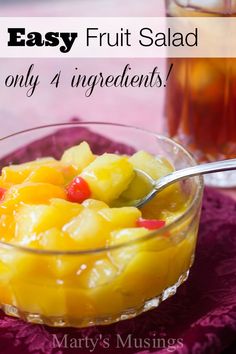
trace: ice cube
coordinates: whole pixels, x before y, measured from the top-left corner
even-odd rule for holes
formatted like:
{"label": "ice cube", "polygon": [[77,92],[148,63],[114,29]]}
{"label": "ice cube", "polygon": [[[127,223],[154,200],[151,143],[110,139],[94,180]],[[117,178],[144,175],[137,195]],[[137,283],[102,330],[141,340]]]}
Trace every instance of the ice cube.
{"label": "ice cube", "polygon": [[205,0],[204,2],[201,0],[177,0],[175,1],[178,6],[185,7],[195,8],[199,9],[204,12],[215,12],[224,14],[227,13],[233,13],[233,9],[234,11],[236,7],[236,1],[234,0],[227,0],[229,1],[221,0]]}

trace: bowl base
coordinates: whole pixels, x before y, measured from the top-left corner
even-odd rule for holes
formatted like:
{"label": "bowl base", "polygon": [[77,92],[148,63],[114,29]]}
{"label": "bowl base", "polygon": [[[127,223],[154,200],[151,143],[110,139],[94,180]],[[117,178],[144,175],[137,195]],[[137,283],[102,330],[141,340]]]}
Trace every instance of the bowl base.
{"label": "bowl base", "polygon": [[98,325],[108,325],[116,322],[133,318],[142,313],[153,309],[158,307],[160,303],[172,296],[176,293],[177,289],[181,284],[187,280],[189,274],[189,270],[181,275],[176,283],[172,286],[167,288],[159,295],[153,298],[146,301],[140,306],[136,308],[132,308],[125,311],[122,314],[100,317],[96,319],[92,318],[70,318],[69,316],[61,317],[50,317],[44,316],[40,314],[34,313],[30,313],[22,311],[15,306],[7,304],[1,304],[1,310],[7,315],[19,318],[27,322],[37,324],[41,324],[50,326],[55,327],[74,327],[81,328]]}

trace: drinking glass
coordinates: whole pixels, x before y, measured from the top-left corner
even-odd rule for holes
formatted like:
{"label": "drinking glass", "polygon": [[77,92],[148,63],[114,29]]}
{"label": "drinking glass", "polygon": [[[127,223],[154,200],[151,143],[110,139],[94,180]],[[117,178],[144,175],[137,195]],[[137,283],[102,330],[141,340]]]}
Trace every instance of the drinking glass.
{"label": "drinking glass", "polygon": [[[196,159],[200,162],[205,162],[236,157],[236,59],[230,58],[171,58],[170,60],[174,65],[170,85],[168,86],[166,104],[167,128],[168,134],[179,141],[192,152]],[[210,17],[215,16],[236,16],[236,0],[166,0],[166,10],[167,16],[190,17],[194,16],[201,17],[206,16]],[[208,176],[206,180],[208,184],[226,187],[236,186],[236,172],[224,172]]]}

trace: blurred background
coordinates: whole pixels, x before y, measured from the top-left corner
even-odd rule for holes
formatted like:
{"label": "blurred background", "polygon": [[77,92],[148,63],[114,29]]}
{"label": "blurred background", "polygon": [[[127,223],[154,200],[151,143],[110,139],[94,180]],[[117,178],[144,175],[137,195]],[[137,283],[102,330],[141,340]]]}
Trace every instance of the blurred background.
{"label": "blurred background", "polygon": [[[162,131],[162,120],[165,89],[151,88],[133,88],[129,89],[121,88],[96,88],[91,98],[85,98],[84,89],[72,89],[67,85],[62,85],[56,89],[53,85],[49,85],[49,81],[57,71],[62,70],[62,82],[68,80],[74,72],[74,68],[78,66],[78,71],[83,74],[95,74],[101,72],[109,74],[120,74],[126,64],[131,64],[133,73],[146,74],[152,70],[154,66],[158,66],[162,72],[165,68],[165,61],[161,59],[36,59],[0,59],[0,111],[1,137],[11,132],[43,124],[68,121],[72,117],[79,117],[85,120],[100,120],[120,122],[147,127],[157,131]],[[0,0],[0,13],[2,17],[7,16],[159,16],[164,15],[164,1],[151,0],[147,1],[139,0],[68,0],[32,1]],[[26,89],[8,88],[4,87],[4,78],[8,74],[24,74],[32,62],[35,66],[34,73],[40,75],[40,85],[32,97],[26,98]]]}

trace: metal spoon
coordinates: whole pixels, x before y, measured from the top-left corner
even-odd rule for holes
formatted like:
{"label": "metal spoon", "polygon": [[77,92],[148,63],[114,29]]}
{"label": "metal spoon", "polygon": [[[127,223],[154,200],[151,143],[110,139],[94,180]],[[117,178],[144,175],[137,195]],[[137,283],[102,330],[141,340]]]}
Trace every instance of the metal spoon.
{"label": "metal spoon", "polygon": [[143,171],[139,169],[135,169],[136,174],[144,176],[148,181],[152,187],[152,190],[144,197],[140,199],[136,200],[127,201],[123,201],[123,204],[138,207],[142,207],[152,199],[156,196],[155,195],[167,187],[174,183],[190,177],[194,177],[194,176],[212,173],[219,172],[223,171],[236,170],[236,159],[227,159],[229,160],[224,160],[216,162],[207,163],[190,167],[183,169],[175,171],[157,180],[155,180],[149,175]]}

